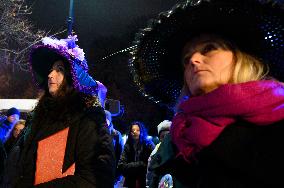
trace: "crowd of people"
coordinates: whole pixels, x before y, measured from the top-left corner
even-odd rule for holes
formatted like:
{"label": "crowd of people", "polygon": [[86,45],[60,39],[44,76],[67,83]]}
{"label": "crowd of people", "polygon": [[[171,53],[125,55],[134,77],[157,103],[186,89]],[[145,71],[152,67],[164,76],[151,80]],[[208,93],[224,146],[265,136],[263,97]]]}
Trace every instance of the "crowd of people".
{"label": "crowd of people", "polygon": [[[105,127],[109,132],[113,144],[114,152],[114,158],[115,162],[113,167],[114,172],[113,183],[114,187],[146,187],[146,174],[147,166],[151,159],[150,154],[153,155],[154,147],[156,151],[160,143],[156,145],[156,149],[151,137],[149,137],[145,126],[142,122],[136,121],[131,123],[129,127],[129,131],[126,137],[126,142],[124,141],[120,132],[114,128],[112,121],[112,115],[109,111],[105,110],[106,123]],[[16,108],[13,107],[7,111],[5,116],[1,120],[0,128],[1,134],[1,173],[0,171],[1,177],[5,177],[4,173],[8,172],[6,169],[2,172],[5,163],[8,156],[13,154],[14,151],[10,154],[12,148],[19,145],[19,140],[17,139],[21,133],[24,135],[26,130],[22,133],[25,127],[26,120],[20,119],[20,111]],[[165,135],[169,133],[171,121],[165,120],[158,125],[157,128],[160,142]],[[58,182],[53,184],[45,183],[46,188],[58,185],[63,186],[65,185]],[[7,179],[2,180],[8,184],[2,184],[3,187],[10,187],[13,182],[6,182]],[[56,145],[53,139],[51,147],[56,147]],[[48,145],[44,145],[43,149],[49,149]],[[37,158],[41,158],[38,154],[37,152]],[[46,173],[44,178],[48,178]],[[111,174],[108,174],[108,178],[110,178]],[[44,186],[43,182],[39,186]],[[48,142],[44,142],[44,144],[49,144]],[[42,160],[47,160],[46,158],[42,158]],[[75,186],[81,186],[79,183]],[[87,187],[87,184],[81,184]],[[47,167],[41,166],[42,169]],[[58,149],[56,152],[60,152]],[[38,165],[37,161],[35,165]],[[56,173],[54,170],[52,173]],[[149,173],[147,176],[150,177]],[[53,158],[52,164],[54,162]],[[66,185],[68,185],[67,181]],[[46,181],[48,180],[41,180]]]}
{"label": "crowd of people", "polygon": [[[75,35],[68,38],[59,40],[47,37],[42,40],[42,44],[33,47],[30,57],[30,63],[36,84],[43,92],[35,108],[28,115],[26,121],[21,119],[19,110],[15,108],[9,109],[0,127],[1,135],[1,177],[0,184],[2,188],[19,187],[111,187],[115,185],[145,187],[145,178],[148,158],[154,146],[153,142],[147,137],[147,132],[142,122],[135,122],[131,124],[127,140],[125,144],[119,131],[115,129],[112,120],[112,114],[103,108],[107,90],[102,83],[93,79],[87,72],[88,68],[86,61],[79,48],[75,43],[77,39]],[[132,181],[132,173],[140,170],[140,176],[134,176],[137,180]]]}
{"label": "crowd of people", "polygon": [[[112,115],[109,111],[105,110],[106,123],[106,127],[110,134],[112,141],[114,149],[115,160],[114,173],[114,187],[146,187],[146,180],[145,182],[147,166],[151,158],[149,154],[153,155],[153,150],[155,146],[150,136],[149,138],[146,129],[142,122],[136,121],[131,123],[129,127],[129,131],[126,137],[127,139],[126,144],[123,139],[120,131],[116,130],[112,122]],[[4,167],[4,163],[14,145],[17,145],[17,139],[21,132],[24,130],[25,126],[26,120],[20,119],[20,111],[13,107],[7,111],[5,117],[1,121],[0,127],[1,135],[1,161],[4,161],[1,164],[1,171]],[[167,120],[165,120],[158,125],[157,129],[160,140],[161,141],[165,134],[169,133],[169,126],[171,122]],[[47,148],[45,145],[45,149]]]}
{"label": "crowd of people", "polygon": [[[109,111],[105,110],[106,124],[105,128],[108,130],[111,137],[114,149],[115,160],[114,173],[114,187],[145,187],[147,181],[145,181],[147,165],[150,159],[150,154],[153,150],[155,146],[150,136],[149,138],[146,129],[142,122],[136,121],[130,125],[126,143],[124,141],[120,132],[114,128],[112,121],[112,115]],[[7,111],[5,117],[1,121],[0,127],[1,135],[1,173],[4,166],[4,161],[10,154],[12,148],[19,144],[17,140],[18,137],[25,127],[26,120],[20,119],[20,111],[13,107]],[[160,140],[167,133],[169,132],[169,127],[167,123],[166,127],[162,125],[171,121],[166,120],[157,126]],[[7,185],[1,185],[4,187],[9,187],[12,183],[6,181]],[[52,147],[57,147],[53,140]],[[47,187],[57,185],[55,184],[51,185],[46,185]],[[45,144],[44,149],[49,149]],[[3,173],[7,173],[6,169]],[[47,160],[44,157],[43,160]],[[48,142],[44,143],[48,144]]]}
{"label": "crowd of people", "polygon": [[22,130],[24,129],[25,125],[25,120],[21,119],[19,119],[20,117],[20,112],[16,107],[15,109],[14,107],[7,110],[6,115],[3,116],[0,120],[0,162],[1,160],[0,169],[0,175],[3,169],[3,162],[19,135]]}
{"label": "crowd of people", "polygon": [[[284,168],[283,140],[284,126],[284,45],[284,13],[283,8],[274,3],[255,0],[213,0],[209,1],[186,1],[181,3],[166,15],[161,14],[156,26],[152,24],[153,28],[146,31],[143,43],[152,44],[155,50],[149,50],[150,45],[138,46],[144,55],[134,59],[141,63],[145,57],[152,57],[152,53],[163,54],[150,60],[162,65],[172,66],[169,73],[183,78],[183,86],[175,107],[175,114],[172,119],[162,121],[157,127],[159,142],[156,146],[148,136],[146,126],[141,121],[133,121],[129,126],[126,142],[124,142],[121,134],[112,123],[112,114],[104,108],[104,99],[106,95],[106,88],[88,74],[88,66],[82,49],[76,44],[77,39],[75,35],[61,40],[45,37],[40,45],[34,46],[29,57],[33,77],[37,86],[44,92],[35,108],[25,121],[20,119],[20,112],[15,108],[10,108],[0,126],[1,165],[0,188],[33,187],[86,187],[171,188],[213,188],[284,187],[281,172]],[[174,74],[181,66],[183,71],[182,75]],[[162,46],[156,47],[160,40]]]}

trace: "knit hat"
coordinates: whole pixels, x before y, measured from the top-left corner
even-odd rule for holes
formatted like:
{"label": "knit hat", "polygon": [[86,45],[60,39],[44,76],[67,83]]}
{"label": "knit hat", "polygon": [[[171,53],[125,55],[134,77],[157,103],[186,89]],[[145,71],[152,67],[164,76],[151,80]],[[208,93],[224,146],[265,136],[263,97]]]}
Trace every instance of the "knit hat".
{"label": "knit hat", "polygon": [[84,55],[83,49],[79,48],[80,47],[74,43],[78,40],[76,35],[74,36],[70,36],[66,39],[61,39],[59,40],[55,38],[46,37],[42,39],[42,44],[34,46],[30,54],[30,61],[31,67],[33,74],[34,79],[39,88],[44,89],[47,85],[48,76],[49,72],[53,65],[56,60],[62,60],[70,69],[73,87],[80,92],[81,92],[93,95],[97,95],[97,84],[95,80],[88,74],[88,67],[87,62]]}
{"label": "knit hat", "polygon": [[269,65],[271,76],[284,82],[284,4],[276,0],[183,0],[167,12],[163,12],[144,29],[140,30],[135,39],[134,44],[136,48],[131,54],[130,64],[129,64],[134,81],[143,95],[153,101],[171,108],[174,106],[179,95],[183,84],[183,67],[181,61],[182,50],[186,42],[198,35],[204,33],[217,35],[226,38],[235,45],[242,51],[260,58],[263,62]]}
{"label": "knit hat", "polygon": [[160,132],[167,130],[169,131],[171,126],[172,122],[168,120],[166,120],[162,121],[157,127],[158,133],[159,136]]}
{"label": "knit hat", "polygon": [[16,108],[13,107],[11,108],[7,111],[7,117],[8,117],[12,115],[17,114],[19,117],[20,115],[20,111]]}

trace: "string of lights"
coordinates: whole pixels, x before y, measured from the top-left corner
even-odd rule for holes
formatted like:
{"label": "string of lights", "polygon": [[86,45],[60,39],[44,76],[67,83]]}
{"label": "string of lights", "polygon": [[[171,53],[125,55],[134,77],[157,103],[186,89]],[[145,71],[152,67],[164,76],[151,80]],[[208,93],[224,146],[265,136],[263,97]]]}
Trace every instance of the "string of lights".
{"label": "string of lights", "polygon": [[129,47],[128,47],[124,49],[117,51],[106,56],[101,59],[101,61],[105,60],[115,55],[126,52],[133,51],[137,46],[138,45],[134,45]]}

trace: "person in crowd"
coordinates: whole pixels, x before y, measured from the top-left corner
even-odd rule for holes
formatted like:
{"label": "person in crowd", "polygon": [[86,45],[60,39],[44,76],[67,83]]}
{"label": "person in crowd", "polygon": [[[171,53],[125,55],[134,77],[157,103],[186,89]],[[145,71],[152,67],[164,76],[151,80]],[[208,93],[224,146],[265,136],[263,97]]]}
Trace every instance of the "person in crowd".
{"label": "person in crowd", "polygon": [[[280,172],[284,167],[283,141],[284,127],[284,65],[284,48],[283,44],[284,36],[284,15],[283,4],[272,3],[267,1],[249,0],[213,0],[209,1],[183,1],[172,10],[160,15],[159,19],[148,28],[141,40],[144,45],[138,45],[137,52],[142,52],[143,57],[136,57],[137,62],[143,62],[143,58],[150,57],[160,65],[159,70],[165,71],[160,77],[165,75],[180,76],[183,80],[183,88],[176,109],[176,113],[172,121],[170,133],[164,139],[157,152],[152,158],[152,168],[154,180],[150,187],[176,187],[205,188],[216,187],[220,188],[275,187],[284,187],[284,182]],[[178,74],[179,67],[183,67],[183,73]],[[165,87],[157,82],[156,88]],[[151,53],[160,54],[153,58]],[[148,71],[148,67],[142,67]],[[155,48],[151,49],[152,43]],[[147,63],[152,66],[152,62]]]}
{"label": "person in crowd", "polygon": [[0,124],[0,142],[2,142],[2,144],[6,144],[5,143],[10,137],[12,131],[16,122],[19,120],[20,116],[20,112],[17,108],[13,107],[9,109],[8,110],[6,114],[7,118]]}
{"label": "person in crowd", "polygon": [[11,136],[10,137],[5,144],[5,149],[8,154],[10,150],[15,143],[15,142],[17,139],[19,135],[25,127],[25,125],[26,121],[23,119],[19,119],[21,120],[17,121],[11,133]]}
{"label": "person in crowd", "polygon": [[18,138],[19,135],[25,127],[25,123],[26,121],[22,119],[20,119],[15,125],[13,131],[12,130],[12,135],[14,138]]}
{"label": "person in crowd", "polygon": [[44,92],[33,112],[32,117],[27,123],[27,127],[17,142],[16,146],[12,148],[6,161],[3,176],[2,187],[61,187],[77,187],[106,187],[110,188],[113,187],[114,175],[114,156],[113,143],[106,124],[106,120],[104,111],[95,95],[97,92],[97,83],[88,74],[88,69],[83,50],[78,47],[75,43],[77,40],[76,36],[71,36],[66,39],[59,40],[54,38],[45,37],[42,41],[43,45],[38,45],[33,48],[30,55],[30,62],[33,75],[37,84]]}
{"label": "person in crowd", "polygon": [[140,188],[145,187],[147,164],[148,159],[151,153],[155,146],[151,140],[147,139],[147,132],[143,123],[136,121],[131,123],[129,131],[127,140],[121,157],[118,164],[118,167],[122,174],[125,178],[124,185],[125,187],[134,188]]}
{"label": "person in crowd", "polygon": [[161,143],[166,135],[169,134],[170,130],[170,125],[171,127],[172,122],[168,120],[165,120],[158,124],[157,128],[159,140],[159,142],[155,147],[153,151],[151,153],[148,159],[147,171],[146,178],[146,186],[149,186],[151,184],[152,180],[152,173],[149,169],[151,165],[151,161],[152,157],[157,151]]}
{"label": "person in crowd", "polygon": [[172,122],[168,120],[165,120],[161,122],[157,127],[158,135],[160,142],[161,143],[166,135],[170,132],[170,129]]}
{"label": "person in crowd", "polygon": [[122,176],[117,167],[118,166],[118,162],[121,156],[123,149],[124,146],[121,133],[117,130],[114,127],[112,121],[112,114],[107,110],[105,110],[106,118],[106,122],[113,140],[114,149],[115,153],[116,162],[115,163],[116,170],[115,175],[115,183],[116,183],[121,180]]}

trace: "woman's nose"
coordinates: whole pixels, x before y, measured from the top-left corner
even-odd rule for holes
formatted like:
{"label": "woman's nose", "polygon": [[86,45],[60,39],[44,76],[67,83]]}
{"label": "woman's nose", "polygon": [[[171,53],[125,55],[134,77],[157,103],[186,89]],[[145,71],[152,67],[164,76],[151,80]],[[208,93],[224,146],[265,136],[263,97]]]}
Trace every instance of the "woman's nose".
{"label": "woman's nose", "polygon": [[55,70],[53,70],[48,74],[48,78],[50,78],[54,77],[54,74]]}
{"label": "woman's nose", "polygon": [[197,52],[193,54],[189,60],[189,62],[192,66],[193,65],[199,64],[203,62],[203,57],[204,57],[201,53]]}

